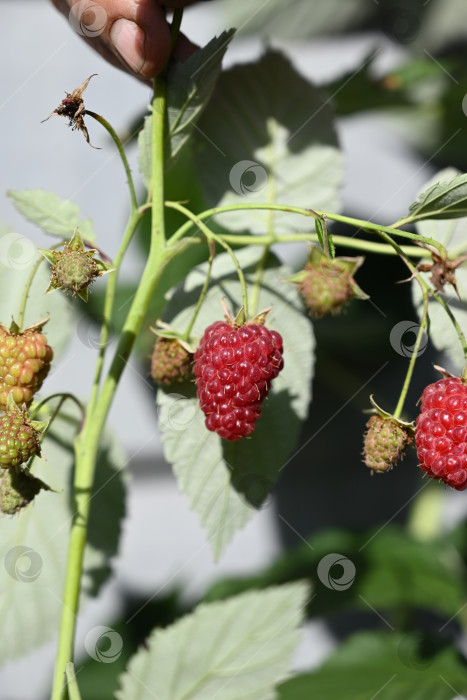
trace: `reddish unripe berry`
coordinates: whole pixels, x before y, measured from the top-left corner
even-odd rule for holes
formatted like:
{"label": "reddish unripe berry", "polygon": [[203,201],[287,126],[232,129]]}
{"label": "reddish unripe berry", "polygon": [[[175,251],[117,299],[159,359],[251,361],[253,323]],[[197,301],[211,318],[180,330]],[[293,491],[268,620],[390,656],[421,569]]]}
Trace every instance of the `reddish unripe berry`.
{"label": "reddish unripe berry", "polygon": [[416,421],[416,446],[421,468],[432,478],[441,480],[448,485],[458,490],[464,490],[467,486],[467,387],[460,378],[441,379],[425,388],[421,398],[421,412]]}
{"label": "reddish unripe berry", "polygon": [[21,333],[13,333],[0,325],[0,410],[4,410],[7,404],[8,395],[12,390],[14,399],[17,404],[29,403],[42,384],[49,371],[53,353],[52,349],[47,343],[45,336],[36,330],[26,330]]}
{"label": "reddish unripe berry", "polygon": [[283,367],[283,346],[280,334],[259,324],[249,324],[238,327],[233,326],[226,322],[217,321],[206,329],[195,355],[194,373],[196,377],[197,393],[201,407],[206,416],[206,427],[226,439],[233,441],[251,434],[261,413],[261,404],[268,394],[272,380],[277,376]]}

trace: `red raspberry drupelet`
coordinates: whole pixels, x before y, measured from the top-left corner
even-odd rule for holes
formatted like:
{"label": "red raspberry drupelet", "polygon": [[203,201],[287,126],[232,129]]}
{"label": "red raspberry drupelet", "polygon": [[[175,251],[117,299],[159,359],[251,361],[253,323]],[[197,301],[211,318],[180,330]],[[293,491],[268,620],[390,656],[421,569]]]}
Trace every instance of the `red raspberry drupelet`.
{"label": "red raspberry drupelet", "polygon": [[197,392],[201,407],[206,416],[206,427],[227,440],[235,441],[252,433],[256,422],[261,414],[261,403],[266,397],[269,391],[271,380],[277,376],[283,367],[282,351],[283,347],[281,335],[258,324],[248,324],[237,328],[224,321],[217,321],[206,329],[195,355],[194,372],[196,376]]}
{"label": "red raspberry drupelet", "polygon": [[459,378],[448,378],[437,381],[425,388],[421,400],[421,412],[416,422],[416,446],[421,468],[432,478],[442,480],[448,485],[458,490],[464,490],[467,486],[467,387]]}

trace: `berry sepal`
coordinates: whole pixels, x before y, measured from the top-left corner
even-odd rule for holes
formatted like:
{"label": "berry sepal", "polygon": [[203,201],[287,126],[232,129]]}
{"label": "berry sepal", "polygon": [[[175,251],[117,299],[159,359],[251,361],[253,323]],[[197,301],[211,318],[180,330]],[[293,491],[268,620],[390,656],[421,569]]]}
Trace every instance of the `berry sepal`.
{"label": "berry sepal", "polygon": [[366,300],[370,297],[358,286],[353,276],[364,262],[364,257],[339,257],[331,258],[316,246],[312,246],[307,263],[303,269],[290,277],[286,281],[296,284],[311,317],[317,319],[327,314],[338,314],[348,301],[354,299]]}
{"label": "berry sepal", "polygon": [[100,259],[93,258],[98,251],[94,249],[86,250],[83,240],[77,228],[72,238],[64,244],[63,251],[39,249],[40,253],[45,257],[52,266],[52,276],[46,293],[61,289],[72,292],[73,296],[77,295],[86,303],[88,299],[88,288],[94,279],[115,269],[109,264]]}
{"label": "berry sepal", "polygon": [[377,405],[372,396],[369,397],[373,408],[366,412],[372,414],[366,425],[367,430],[364,436],[364,446],[362,454],[365,465],[372,470],[372,473],[383,473],[389,471],[403,458],[406,448],[413,442],[415,433],[413,423],[400,420]]}

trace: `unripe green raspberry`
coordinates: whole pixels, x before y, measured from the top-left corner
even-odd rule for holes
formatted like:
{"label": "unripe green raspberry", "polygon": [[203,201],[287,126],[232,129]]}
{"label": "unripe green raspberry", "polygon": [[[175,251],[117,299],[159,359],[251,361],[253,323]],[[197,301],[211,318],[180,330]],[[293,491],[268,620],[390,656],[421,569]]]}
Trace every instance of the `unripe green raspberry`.
{"label": "unripe green raspberry", "polygon": [[16,403],[20,405],[30,403],[34,395],[40,388],[49,371],[53,353],[52,349],[47,343],[46,337],[40,332],[44,321],[21,332],[16,324],[12,323],[9,331],[0,324],[0,410],[5,410],[7,403],[8,396],[11,392]]}
{"label": "unripe green raspberry", "polygon": [[360,288],[352,277],[365,259],[361,258],[349,258],[341,257],[331,258],[318,247],[313,246],[310,252],[309,259],[303,269],[288,279],[288,281],[295,283],[308,309],[310,316],[314,318],[320,318],[327,314],[338,314],[347,302],[354,298],[367,299],[368,297]]}
{"label": "unripe green raspberry", "polygon": [[40,434],[32,425],[26,412],[17,410],[19,411],[9,411],[0,417],[0,467],[4,469],[18,466],[26,462],[32,457],[36,455],[40,455],[40,442],[39,438]]}
{"label": "unripe green raspberry", "polygon": [[363,455],[366,466],[377,472],[383,472],[388,471],[394,467],[396,463],[403,458],[405,449],[413,440],[413,432],[393,418],[379,415],[372,415],[367,423],[367,431],[364,437],[364,444]]}
{"label": "unripe green raspberry", "polygon": [[50,489],[40,480],[33,476],[27,471],[21,469],[21,467],[12,467],[14,468],[1,470],[0,477],[0,511],[11,516],[30,504],[41,489]]}
{"label": "unripe green raspberry", "polygon": [[88,298],[88,288],[95,278],[107,273],[113,269],[109,264],[93,257],[99,252],[95,249],[86,250],[83,240],[80,235],[77,228],[69,242],[65,243],[63,251],[39,249],[52,266],[52,276],[46,292],[50,292],[56,289],[61,289],[72,292],[73,295],[77,295],[86,302]]}
{"label": "unripe green raspberry", "polygon": [[98,274],[97,264],[87,252],[83,251],[72,251],[62,253],[53,268],[53,279],[57,286],[66,289],[75,293],[87,288]]}
{"label": "unripe green raspberry", "polygon": [[176,339],[172,338],[158,337],[155,343],[151,360],[151,377],[157,384],[169,385],[173,383],[187,381],[192,377],[192,369],[193,355]]}

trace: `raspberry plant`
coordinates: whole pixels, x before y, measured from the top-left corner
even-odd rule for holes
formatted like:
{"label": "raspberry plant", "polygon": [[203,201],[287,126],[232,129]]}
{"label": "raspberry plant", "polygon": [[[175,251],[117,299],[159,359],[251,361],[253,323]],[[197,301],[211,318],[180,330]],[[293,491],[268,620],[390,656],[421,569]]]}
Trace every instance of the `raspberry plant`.
{"label": "raspberry plant", "polygon": [[[455,220],[466,221],[467,176],[447,168],[428,184],[405,216],[390,226],[338,214],[342,162],[328,100],[277,51],[269,50],[256,62],[221,72],[222,59],[234,33],[231,29],[214,39],[181,64],[172,61],[155,81],[151,106],[138,137],[139,160],[145,191],[135,181],[121,140],[107,119],[86,107],[93,99],[88,77],[50,115],[65,116],[90,146],[89,125],[94,119],[113,139],[128,181],[130,216],[113,258],[98,248],[91,222],[81,219],[76,206],[40,189],[9,193],[20,213],[60,241],[40,253],[23,276],[11,269],[4,282],[14,291],[0,307],[0,509],[6,517],[0,523],[10,547],[4,565],[11,578],[21,580],[10,555],[27,524],[37,535],[36,550],[53,538],[56,549],[45,563],[37,599],[53,590],[60,605],[43,623],[37,637],[44,642],[60,627],[52,699],[79,698],[74,642],[81,601],[103,585],[92,575],[105,570],[119,543],[119,515],[112,498],[123,504],[125,460],[105,424],[122,376],[134,348],[153,344],[150,373],[157,386],[157,405],[165,457],[172,465],[180,487],[199,516],[216,560],[237,532],[265,502],[297,447],[310,402],[315,341],[312,322],[331,314],[337,326],[354,305],[371,300],[371,288],[361,290],[354,278],[367,257],[398,256],[407,270],[420,321],[401,385],[393,390],[394,407],[380,408],[371,397],[363,459],[377,480],[398,480],[401,459],[415,437],[422,486],[422,471],[459,491],[466,488],[467,382],[463,281],[466,246]],[[309,578],[321,597],[350,590],[356,573],[364,571],[363,549],[378,573],[363,580],[360,594],[345,593],[354,604],[368,595],[375,605],[392,608],[395,588],[406,613],[422,604],[447,619],[457,611],[463,588],[439,583],[459,564],[443,561],[443,545],[389,530],[380,537],[351,533],[318,535],[253,581],[232,581],[207,593],[207,602],[165,630],[154,630],[145,647],[134,654],[119,681],[118,698],[261,698],[340,697],[332,664],[358,674],[354,692],[374,697],[379,691],[358,661],[407,656],[405,645],[415,643],[402,622],[391,638],[369,632],[357,635],[317,672],[287,680],[298,625],[311,610]],[[52,339],[71,312],[61,292],[68,291],[73,306],[101,294],[101,330],[90,396],[76,397],[66,391],[47,394],[47,376],[52,358],[62,349],[41,333],[44,321],[34,317],[37,298],[45,293]],[[419,351],[427,333],[436,348],[449,351],[458,375],[430,384],[422,394],[419,418],[407,399]],[[129,246],[144,224],[150,229],[145,268],[120,324],[115,323],[119,272]],[[253,154],[248,145],[239,159],[239,135],[254,132],[248,116],[232,109],[232,103],[244,104],[275,133],[267,150],[262,133]],[[453,655],[446,659],[436,656],[428,694],[443,674],[460,693],[467,689],[461,662]],[[16,618],[7,616],[4,629],[12,657],[33,646],[35,637]],[[302,269],[292,269],[279,256],[282,244],[301,244]],[[401,548],[412,587],[393,578]],[[401,691],[407,698],[420,681],[407,674]],[[172,39],[178,35],[183,11],[173,12]],[[426,577],[441,587],[434,604]],[[326,613],[342,605],[334,600],[323,604]],[[341,579],[330,574],[334,565],[344,568]],[[186,175],[175,190],[173,173]],[[67,549],[66,570],[56,563]],[[15,605],[20,605],[23,591],[15,588]],[[334,224],[346,225],[345,233],[334,233]],[[115,330],[116,349],[108,344]],[[460,305],[446,293],[456,292]]]}

